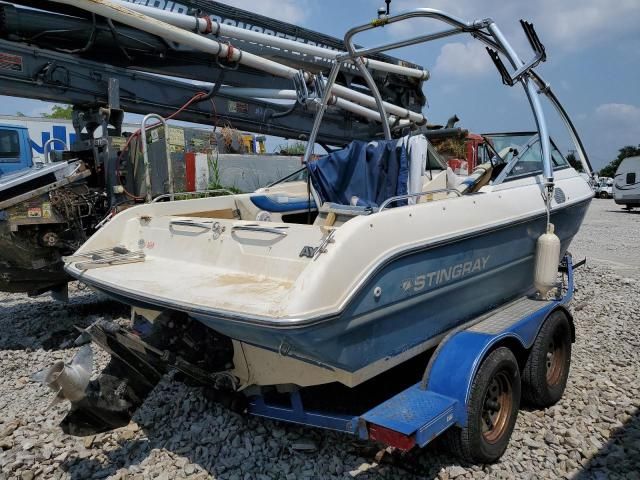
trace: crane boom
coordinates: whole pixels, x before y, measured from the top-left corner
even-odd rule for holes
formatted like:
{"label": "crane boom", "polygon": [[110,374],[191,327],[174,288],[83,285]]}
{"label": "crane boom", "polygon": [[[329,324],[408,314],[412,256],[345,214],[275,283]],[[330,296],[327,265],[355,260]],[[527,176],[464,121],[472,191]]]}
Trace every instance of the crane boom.
{"label": "crane boom", "polygon": [[[62,155],[62,162],[44,167],[34,164],[3,178],[0,169],[0,290],[40,293],[51,290],[64,294],[68,278],[63,270],[61,258],[72,253],[112,215],[129,206],[173,190],[171,166],[176,161],[186,170],[186,162],[168,149],[168,127],[130,136],[122,130],[125,112],[146,115],[150,113],[204,125],[224,126],[278,137],[307,140],[326,83],[323,77],[346,48],[338,39],[209,0],[152,1],[140,0],[97,0],[90,2],[58,0],[0,0],[0,93],[7,95],[73,105],[74,142]],[[375,109],[376,101],[361,71],[348,61],[339,64],[338,80],[329,90],[332,96],[316,141],[326,147],[344,145],[355,139],[381,138],[383,114],[396,133],[424,121],[421,111],[426,102],[422,89],[429,73],[420,66],[374,52],[365,62],[379,91],[384,112]],[[207,143],[222,133],[207,134],[205,151],[221,146]],[[113,11],[118,10],[124,15],[115,19]],[[137,153],[140,147],[152,157]]]}
{"label": "crane boom", "polygon": [[[137,72],[145,72],[211,83],[222,83],[227,86],[257,88],[290,89],[294,86],[290,79],[282,78],[236,64],[229,65],[206,54],[136,29],[108,21],[97,16],[89,17],[85,11],[47,1],[47,11],[21,8],[17,4],[43,9],[42,2],[31,0],[17,0],[10,3],[0,3],[0,36],[16,43],[26,43],[71,56],[79,65],[91,60]],[[200,1],[184,1],[186,5],[201,8],[201,15],[206,14],[225,25],[239,25],[296,39],[300,45],[320,45],[327,50],[335,49],[342,44],[339,40],[284,23],[278,22],[214,2]],[[371,70],[384,100],[405,111],[420,112],[425,103],[422,87],[424,79]],[[275,48],[254,42],[241,42],[242,49],[253,55],[312,73],[321,74],[330,67],[329,59],[284,49]],[[346,64],[342,66],[340,84],[361,96],[368,93],[366,85],[356,69]],[[420,70],[418,66],[383,55],[373,55],[373,61]],[[154,5],[169,6],[184,13],[184,8],[170,2],[153,2]],[[298,135],[288,135],[295,138],[308,132],[306,123],[293,122],[302,126]],[[232,41],[237,44],[238,40],[221,36],[221,42]],[[370,131],[365,129],[363,133],[371,139]],[[354,116],[342,113],[349,120]],[[231,14],[243,20],[233,20]],[[253,24],[247,21],[253,17]]]}
{"label": "crane boom", "polygon": [[[86,60],[79,62],[68,54],[53,52],[0,39],[0,57],[5,61],[0,66],[0,90],[6,95],[31,98],[45,101],[66,103],[78,106],[109,104],[109,79],[118,80],[120,108],[126,112],[144,114],[154,112],[167,117],[197,93],[203,91],[203,86],[175,79],[108,65]],[[303,138],[310,130],[313,123],[313,110],[296,104],[293,109],[287,105],[258,100],[252,97],[233,96],[224,90],[207,101],[193,104],[179,113],[175,118],[199,124],[218,125],[230,124],[239,129],[287,138]],[[370,138],[376,135],[376,126],[356,118],[351,118],[334,110],[318,141],[332,145],[347,143],[351,138]]]}

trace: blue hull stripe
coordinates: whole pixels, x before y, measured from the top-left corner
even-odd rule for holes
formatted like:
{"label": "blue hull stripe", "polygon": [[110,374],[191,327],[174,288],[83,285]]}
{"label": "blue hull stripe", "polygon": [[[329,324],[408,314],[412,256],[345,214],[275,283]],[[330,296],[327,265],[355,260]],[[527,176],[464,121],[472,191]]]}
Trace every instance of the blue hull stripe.
{"label": "blue hull stripe", "polygon": [[[418,250],[402,255],[378,269],[343,312],[328,321],[294,329],[272,329],[229,321],[219,317],[193,313],[194,317],[222,334],[275,351],[286,352],[290,355],[351,372],[356,371],[378,360],[392,357],[446,332],[472,318],[532,289],[535,247],[538,236],[544,231],[546,220],[544,215],[496,230],[491,230],[432,248]],[[403,287],[405,281],[433,272],[440,272],[454,265],[474,264],[475,259],[487,259],[485,267],[481,272],[455,280],[448,278],[435,285],[436,274],[432,275],[432,286],[425,285],[420,291],[407,293]],[[581,224],[590,202],[585,202],[554,211],[552,219],[561,242],[563,255]],[[378,286],[383,291],[378,300],[373,293]]]}
{"label": "blue hull stripe", "polygon": [[[445,333],[468,320],[531,290],[533,285],[533,269],[535,245],[546,224],[545,215],[538,215],[518,222],[480,232],[402,253],[380,266],[357,292],[344,310],[332,316],[316,319],[314,323],[290,328],[280,328],[236,321],[211,312],[162,303],[99,285],[95,287],[123,303],[150,309],[166,308],[183,311],[206,325],[227,336],[318,365],[354,372],[376,361],[392,357]],[[553,210],[552,218],[564,254],[582,222],[590,202],[589,200]],[[403,287],[406,280],[444,270],[454,265],[464,265],[488,257],[483,270],[460,278],[445,278],[418,292],[407,294]],[[378,301],[373,294],[377,286],[383,291]]]}

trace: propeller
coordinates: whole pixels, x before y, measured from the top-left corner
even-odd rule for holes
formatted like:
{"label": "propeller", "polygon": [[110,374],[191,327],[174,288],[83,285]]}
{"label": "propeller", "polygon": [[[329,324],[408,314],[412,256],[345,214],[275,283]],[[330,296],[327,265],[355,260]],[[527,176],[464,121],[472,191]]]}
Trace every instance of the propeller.
{"label": "propeller", "polygon": [[66,399],[72,402],[76,402],[82,400],[85,396],[85,389],[89,383],[92,371],[93,361],[93,353],[91,345],[86,345],[81,348],[70,362],[58,361],[51,366],[33,374],[31,379],[47,386],[57,393],[50,405],[50,407]]}

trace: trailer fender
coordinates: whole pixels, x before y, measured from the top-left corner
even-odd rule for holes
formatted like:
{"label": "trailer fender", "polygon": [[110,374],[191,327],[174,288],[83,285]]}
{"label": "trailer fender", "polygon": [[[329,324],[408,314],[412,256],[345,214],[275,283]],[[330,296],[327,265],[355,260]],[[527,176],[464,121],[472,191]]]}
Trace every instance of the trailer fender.
{"label": "trailer fender", "polygon": [[457,400],[454,410],[454,415],[459,426],[465,426],[467,421],[467,401],[473,379],[483,359],[499,339],[495,337],[484,335],[479,335],[466,331],[457,333],[449,339],[435,355],[437,355],[430,367],[426,386],[428,390]]}
{"label": "trailer fender", "polygon": [[428,390],[457,400],[455,411],[456,422],[461,426],[465,426],[467,421],[466,407],[473,380],[482,362],[490,352],[499,346],[506,346],[513,350],[517,358],[521,359],[521,353],[529,351],[547,317],[554,311],[561,310],[566,314],[573,331],[573,322],[571,316],[563,305],[552,304],[545,308],[540,309],[515,322],[503,331],[497,334],[490,334],[468,330],[459,331],[444,341],[436,351],[426,371],[423,386]]}

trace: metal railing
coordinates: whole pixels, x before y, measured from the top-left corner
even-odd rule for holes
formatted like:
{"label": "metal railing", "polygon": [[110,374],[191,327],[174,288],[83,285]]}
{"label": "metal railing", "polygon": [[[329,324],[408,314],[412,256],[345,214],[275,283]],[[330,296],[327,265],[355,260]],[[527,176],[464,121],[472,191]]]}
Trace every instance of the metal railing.
{"label": "metal railing", "polygon": [[453,193],[460,197],[463,195],[460,192],[454,189],[445,189],[441,189],[416,193],[408,194],[397,196],[392,197],[384,201],[376,213],[380,213],[388,207],[391,203],[402,200],[415,197],[420,197],[428,195],[436,194],[441,193]]}
{"label": "metal railing", "polygon": [[55,150],[50,150],[50,145],[56,142],[60,143],[64,147],[64,151],[69,149],[66,143],[62,139],[56,138],[51,138],[46,141],[43,147],[44,161],[45,164],[49,163],[53,163],[51,157],[51,153]]}
{"label": "metal railing", "polygon": [[257,224],[250,224],[248,225],[237,225],[233,226],[231,230],[232,232],[239,231],[244,231],[259,232],[268,233],[280,236],[287,236],[287,232],[283,230],[289,227],[276,227],[274,228],[261,226]]}
{"label": "metal railing", "polygon": [[[550,87],[532,68],[540,59],[536,57],[533,61],[525,63],[520,58],[492,19],[487,19],[468,22],[440,11],[428,8],[420,8],[391,16],[385,15],[367,24],[350,29],[345,36],[344,42],[348,52],[337,56],[325,85],[325,92],[319,106],[304,158],[305,163],[310,160],[323,116],[332,97],[331,88],[336,80],[341,62],[353,62],[363,76],[376,101],[385,138],[390,139],[390,127],[378,89],[362,61],[363,55],[385,52],[393,49],[427,42],[459,34],[468,34],[506,57],[516,73],[517,83],[521,83],[529,100],[541,140],[543,159],[543,172],[547,186],[553,188],[553,174],[550,143],[546,122],[538,94],[543,94],[547,96],[568,128],[576,146],[585,169],[589,170],[588,160],[576,131],[568,116],[551,91]],[[433,33],[369,48],[356,48],[352,40],[356,34],[413,18],[422,18],[436,20],[447,24],[450,28]]]}
{"label": "metal railing", "polygon": [[214,221],[205,221],[183,220],[171,220],[169,224],[170,227],[177,226],[193,227],[206,229],[208,230],[212,228]]}

